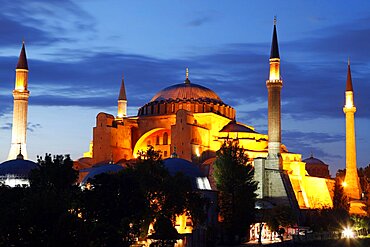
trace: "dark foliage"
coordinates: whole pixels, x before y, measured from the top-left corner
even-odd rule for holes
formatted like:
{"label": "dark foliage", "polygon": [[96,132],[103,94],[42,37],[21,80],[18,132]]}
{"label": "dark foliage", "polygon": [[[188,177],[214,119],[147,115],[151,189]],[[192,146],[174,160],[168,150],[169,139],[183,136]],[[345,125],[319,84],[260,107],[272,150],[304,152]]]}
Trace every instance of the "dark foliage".
{"label": "dark foliage", "polygon": [[146,235],[149,224],[155,220],[165,218],[171,220],[177,215],[185,213],[192,217],[194,223],[203,222],[205,215],[205,201],[197,192],[192,190],[191,184],[188,178],[182,174],[170,175],[163,165],[159,153],[150,148],[138,161],[136,165],[117,173],[98,175],[89,181],[90,189],[81,190],[76,184],[78,172],[72,168],[73,161],[68,157],[46,155],[44,159],[38,158],[40,169],[32,171],[30,178],[30,186],[10,188],[4,185],[0,186],[0,246],[125,246],[129,246],[139,234]]}
{"label": "dark foliage", "polygon": [[225,142],[217,153],[217,157],[214,166],[214,175],[218,191],[219,191],[219,202],[220,214],[223,219],[222,226],[223,226],[224,240],[233,242],[234,239],[239,239],[235,242],[240,242],[247,236],[249,225],[253,222],[255,213],[255,202],[257,185],[253,178],[253,167],[248,162],[248,158],[245,154],[243,149],[239,147],[237,143],[229,142]]}

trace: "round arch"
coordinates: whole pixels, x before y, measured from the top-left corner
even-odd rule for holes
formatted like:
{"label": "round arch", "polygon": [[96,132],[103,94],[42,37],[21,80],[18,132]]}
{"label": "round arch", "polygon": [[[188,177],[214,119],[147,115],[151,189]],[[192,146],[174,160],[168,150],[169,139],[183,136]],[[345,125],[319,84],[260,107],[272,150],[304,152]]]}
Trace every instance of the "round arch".
{"label": "round arch", "polygon": [[[153,146],[155,150],[158,150],[163,151],[165,145],[167,150],[169,150],[170,140],[171,133],[169,129],[163,128],[155,128],[148,131],[142,135],[136,143],[133,152],[133,157],[137,158],[137,155],[139,151],[145,151],[148,145],[148,141],[151,141],[152,138],[153,140],[154,141],[149,144]],[[159,135],[162,141],[159,144],[155,141],[158,135]],[[163,136],[165,135],[168,141],[164,145],[163,140]]]}

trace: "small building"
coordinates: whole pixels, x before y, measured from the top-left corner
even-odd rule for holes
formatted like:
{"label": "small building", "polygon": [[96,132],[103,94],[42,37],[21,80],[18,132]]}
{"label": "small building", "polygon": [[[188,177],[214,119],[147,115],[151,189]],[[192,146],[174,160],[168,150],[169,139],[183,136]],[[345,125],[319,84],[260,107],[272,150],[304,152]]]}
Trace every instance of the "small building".
{"label": "small building", "polygon": [[315,177],[326,178],[330,178],[330,175],[328,167],[330,167],[321,160],[313,157],[313,155],[310,155],[312,156],[302,161],[306,163],[306,170],[310,176]]}

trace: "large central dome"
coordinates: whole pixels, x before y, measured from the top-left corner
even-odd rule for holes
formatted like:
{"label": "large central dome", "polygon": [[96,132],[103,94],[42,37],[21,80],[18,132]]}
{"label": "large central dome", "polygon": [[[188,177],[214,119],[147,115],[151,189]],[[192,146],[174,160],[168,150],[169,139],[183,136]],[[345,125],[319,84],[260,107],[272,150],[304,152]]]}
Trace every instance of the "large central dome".
{"label": "large central dome", "polygon": [[207,100],[207,99],[212,101],[221,103],[222,101],[216,93],[210,89],[200,85],[191,83],[180,83],[182,84],[177,84],[166,88],[160,91],[152,98],[150,102],[165,100],[178,100],[176,99],[182,100],[186,99],[201,100]]}
{"label": "large central dome", "polygon": [[201,85],[190,83],[188,73],[184,83],[176,84],[172,86],[165,88],[157,93],[150,101],[139,109],[138,116],[166,115],[175,114],[178,110],[183,109],[193,113],[204,113],[211,112],[231,119],[235,119],[235,110],[223,102],[219,96],[212,90]]}

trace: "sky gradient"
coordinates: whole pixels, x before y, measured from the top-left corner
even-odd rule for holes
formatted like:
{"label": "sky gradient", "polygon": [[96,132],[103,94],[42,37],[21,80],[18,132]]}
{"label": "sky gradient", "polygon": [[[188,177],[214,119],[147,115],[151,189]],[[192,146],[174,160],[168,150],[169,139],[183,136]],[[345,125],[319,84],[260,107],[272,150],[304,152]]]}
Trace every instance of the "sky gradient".
{"label": "sky gradient", "polygon": [[274,15],[278,20],[277,27],[281,61],[281,73],[283,81],[282,98],[282,141],[290,151],[301,153],[304,159],[312,154],[330,165],[331,175],[345,167],[345,120],[343,111],[347,64],[347,58],[350,57],[356,107],[357,165],[362,168],[370,163],[370,109],[369,105],[370,89],[370,25],[370,1],[360,1],[298,1],[192,0],[188,1],[170,0],[149,1],[95,0],[17,0],[3,2],[0,17],[0,162],[6,159],[10,146],[15,68],[23,39],[25,40],[29,67],[29,88],[30,92],[27,142],[29,158],[33,160],[45,153],[70,154],[75,160],[88,150],[96,115],[100,112],[108,112],[115,115],[121,77],[124,71],[129,115],[136,115],[138,108],[148,102],[157,91],[170,85],[182,82],[185,76],[185,68],[189,66],[191,82],[211,88],[227,103],[237,109],[237,120],[255,127],[258,132],[267,133],[267,91],[265,83],[268,78],[270,48]]}

